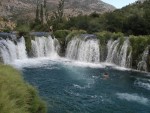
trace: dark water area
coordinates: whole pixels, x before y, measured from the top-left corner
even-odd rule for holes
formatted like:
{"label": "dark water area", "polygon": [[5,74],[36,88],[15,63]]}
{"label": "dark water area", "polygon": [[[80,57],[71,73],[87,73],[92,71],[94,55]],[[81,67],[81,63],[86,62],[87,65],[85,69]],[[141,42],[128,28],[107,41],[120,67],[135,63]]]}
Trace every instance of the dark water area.
{"label": "dark water area", "polygon": [[[22,70],[24,77],[24,79],[34,86],[38,89],[40,94],[48,104],[48,113],[150,113],[150,79],[142,76],[147,75],[138,72],[134,72],[122,70],[123,71],[110,68],[87,67],[71,65],[67,65],[64,63],[60,63],[52,61],[44,65],[40,65],[35,66],[25,67]],[[104,78],[103,74],[106,72],[109,74],[109,78]]]}
{"label": "dark water area", "polygon": [[[0,32],[0,39],[7,39],[16,40],[18,35],[18,33],[16,32],[6,33],[8,32]],[[39,37],[44,36],[48,36],[49,34],[49,32],[30,32],[30,35],[33,36],[38,36]]]}
{"label": "dark water area", "polygon": [[30,32],[30,35],[35,36],[41,37],[42,36],[47,36],[51,34],[48,32]]}
{"label": "dark water area", "polygon": [[0,32],[0,40],[3,39],[8,39],[15,40],[16,38],[16,33],[12,33]]}

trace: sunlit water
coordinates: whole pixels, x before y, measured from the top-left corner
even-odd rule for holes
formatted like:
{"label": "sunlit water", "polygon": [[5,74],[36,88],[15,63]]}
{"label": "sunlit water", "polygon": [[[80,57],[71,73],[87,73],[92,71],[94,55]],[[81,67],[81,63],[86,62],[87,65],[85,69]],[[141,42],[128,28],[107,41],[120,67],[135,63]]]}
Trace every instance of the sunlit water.
{"label": "sunlit water", "polygon": [[[33,85],[39,90],[40,94],[43,98],[48,104],[48,113],[150,113],[150,80],[148,77],[144,77],[146,74],[131,71],[123,69],[110,66],[106,66],[106,64],[101,65],[99,64],[93,64],[85,63],[70,61],[63,59],[51,60],[44,58],[46,59],[36,59],[21,61],[16,61],[15,66],[23,72],[24,79]],[[109,73],[109,78],[104,80],[103,73],[105,72]]]}

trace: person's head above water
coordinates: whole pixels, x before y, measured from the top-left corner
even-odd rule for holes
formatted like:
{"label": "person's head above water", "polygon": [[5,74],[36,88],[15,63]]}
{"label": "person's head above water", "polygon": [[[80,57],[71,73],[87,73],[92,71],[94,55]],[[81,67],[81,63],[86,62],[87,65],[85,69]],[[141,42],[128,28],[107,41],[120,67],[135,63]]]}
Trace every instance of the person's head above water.
{"label": "person's head above water", "polygon": [[105,71],[104,75],[108,75],[107,71],[106,73]]}

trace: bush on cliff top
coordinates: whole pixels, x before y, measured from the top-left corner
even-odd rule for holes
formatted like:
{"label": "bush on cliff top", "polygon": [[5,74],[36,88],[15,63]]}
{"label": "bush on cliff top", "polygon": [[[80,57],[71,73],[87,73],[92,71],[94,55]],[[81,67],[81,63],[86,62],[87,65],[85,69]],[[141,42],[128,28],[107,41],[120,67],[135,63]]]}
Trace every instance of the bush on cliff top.
{"label": "bush on cliff top", "polygon": [[68,34],[66,38],[67,40],[68,41],[69,41],[75,36],[82,34],[84,34],[88,33],[84,30],[74,30],[72,31]]}
{"label": "bush on cliff top", "polygon": [[103,45],[107,44],[108,40],[112,39],[115,40],[119,39],[120,37],[121,41],[124,36],[124,34],[119,32],[117,33],[114,32],[114,33],[106,31],[102,31],[104,32],[98,32],[94,34],[99,38],[97,39],[101,39],[100,40],[101,45]]}

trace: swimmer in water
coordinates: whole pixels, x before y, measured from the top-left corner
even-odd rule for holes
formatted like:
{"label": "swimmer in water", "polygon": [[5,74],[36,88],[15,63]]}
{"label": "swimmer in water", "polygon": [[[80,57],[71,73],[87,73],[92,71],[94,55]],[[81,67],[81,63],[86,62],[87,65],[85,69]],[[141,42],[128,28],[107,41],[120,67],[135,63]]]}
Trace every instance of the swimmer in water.
{"label": "swimmer in water", "polygon": [[106,71],[103,75],[103,79],[106,79],[104,80],[109,79],[109,75]]}

